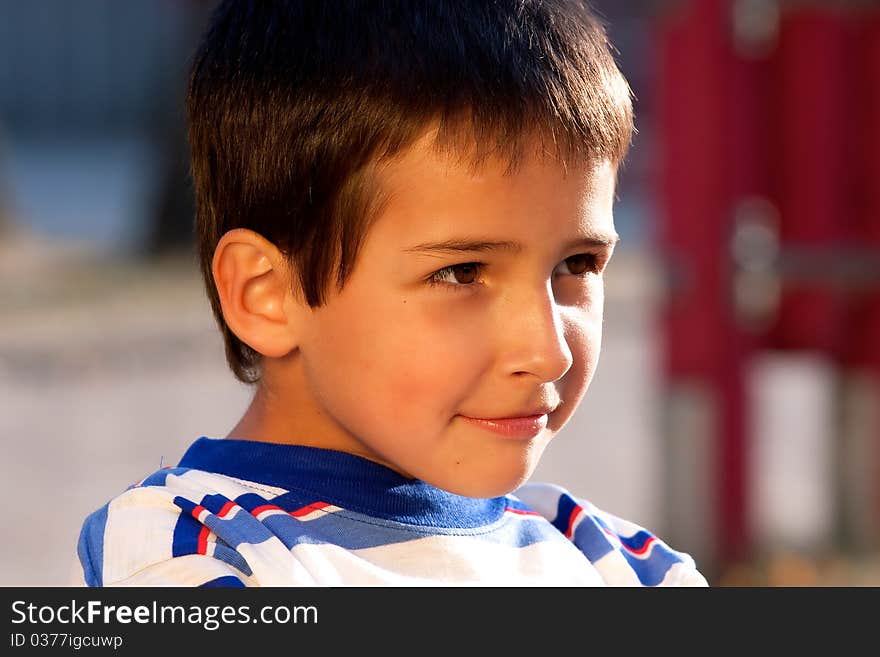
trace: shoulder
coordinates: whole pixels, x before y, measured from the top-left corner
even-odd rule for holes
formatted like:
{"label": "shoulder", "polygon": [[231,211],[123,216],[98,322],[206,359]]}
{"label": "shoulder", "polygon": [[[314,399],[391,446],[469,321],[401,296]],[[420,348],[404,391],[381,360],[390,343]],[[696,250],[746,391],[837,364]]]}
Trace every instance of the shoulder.
{"label": "shoulder", "polygon": [[648,529],[598,508],[588,501],[573,495],[565,488],[549,483],[530,482],[515,491],[512,496],[541,514],[582,552],[599,571],[606,583],[613,585],[652,586],[708,586],[705,577],[699,572],[693,559],[689,554],[674,549]]}
{"label": "shoulder", "polygon": [[[219,582],[235,585],[231,578],[242,581],[247,574],[216,558],[209,543],[210,533],[199,519],[202,503],[211,500],[234,499],[250,494],[259,495],[250,484],[219,475],[185,468],[168,468],[157,472],[132,486],[86,517],[81,529],[77,546],[77,555],[82,571],[82,581],[89,586],[132,585],[160,585],[164,584],[198,586]],[[265,491],[274,495],[278,491]]]}

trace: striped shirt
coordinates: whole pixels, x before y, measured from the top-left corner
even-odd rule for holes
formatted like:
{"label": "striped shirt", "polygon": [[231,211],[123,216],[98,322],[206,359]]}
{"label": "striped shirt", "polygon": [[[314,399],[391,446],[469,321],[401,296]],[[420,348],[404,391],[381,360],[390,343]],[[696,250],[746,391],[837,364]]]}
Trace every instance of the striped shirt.
{"label": "striped shirt", "polygon": [[664,585],[707,586],[690,555],[675,550],[644,528],[605,512],[552,484],[530,483],[503,497],[480,499],[454,495],[418,480],[406,479],[389,468],[352,454],[318,448],[202,437],[189,448],[178,466],[159,470],[129,488],[85,519],[78,543],[78,566],[72,583],[91,586],[534,586],[651,586]]}

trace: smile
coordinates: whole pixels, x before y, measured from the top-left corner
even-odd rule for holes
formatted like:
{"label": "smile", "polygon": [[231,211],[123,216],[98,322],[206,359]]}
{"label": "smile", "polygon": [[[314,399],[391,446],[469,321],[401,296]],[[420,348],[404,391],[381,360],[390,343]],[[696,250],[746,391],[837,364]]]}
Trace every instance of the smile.
{"label": "smile", "polygon": [[548,419],[547,413],[523,417],[492,419],[474,418],[466,416],[459,416],[467,423],[506,437],[518,439],[526,439],[533,438],[539,434],[547,427]]}

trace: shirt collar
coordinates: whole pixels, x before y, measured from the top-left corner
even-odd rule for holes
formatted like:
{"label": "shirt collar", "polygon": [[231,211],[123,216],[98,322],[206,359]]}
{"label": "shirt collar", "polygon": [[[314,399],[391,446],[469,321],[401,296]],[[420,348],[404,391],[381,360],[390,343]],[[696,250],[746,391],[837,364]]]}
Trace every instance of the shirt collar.
{"label": "shirt collar", "polygon": [[445,491],[420,480],[406,478],[388,467],[353,454],[321,448],[224,438],[201,437],[190,446],[179,463],[180,467],[196,469],[278,487],[288,491],[305,493],[317,500],[371,516],[412,525],[455,528],[472,528],[492,523],[500,518],[507,504],[506,498],[473,498],[461,496]]}

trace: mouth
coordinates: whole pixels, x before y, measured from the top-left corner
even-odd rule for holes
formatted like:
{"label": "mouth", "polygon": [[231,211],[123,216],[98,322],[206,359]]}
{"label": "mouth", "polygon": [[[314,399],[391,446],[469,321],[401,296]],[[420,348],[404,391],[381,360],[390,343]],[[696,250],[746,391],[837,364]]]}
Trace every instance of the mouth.
{"label": "mouth", "polygon": [[535,437],[547,428],[548,418],[548,413],[540,413],[531,415],[519,417],[493,418],[477,418],[461,415],[460,416],[466,423],[502,436],[515,439],[530,439]]}

